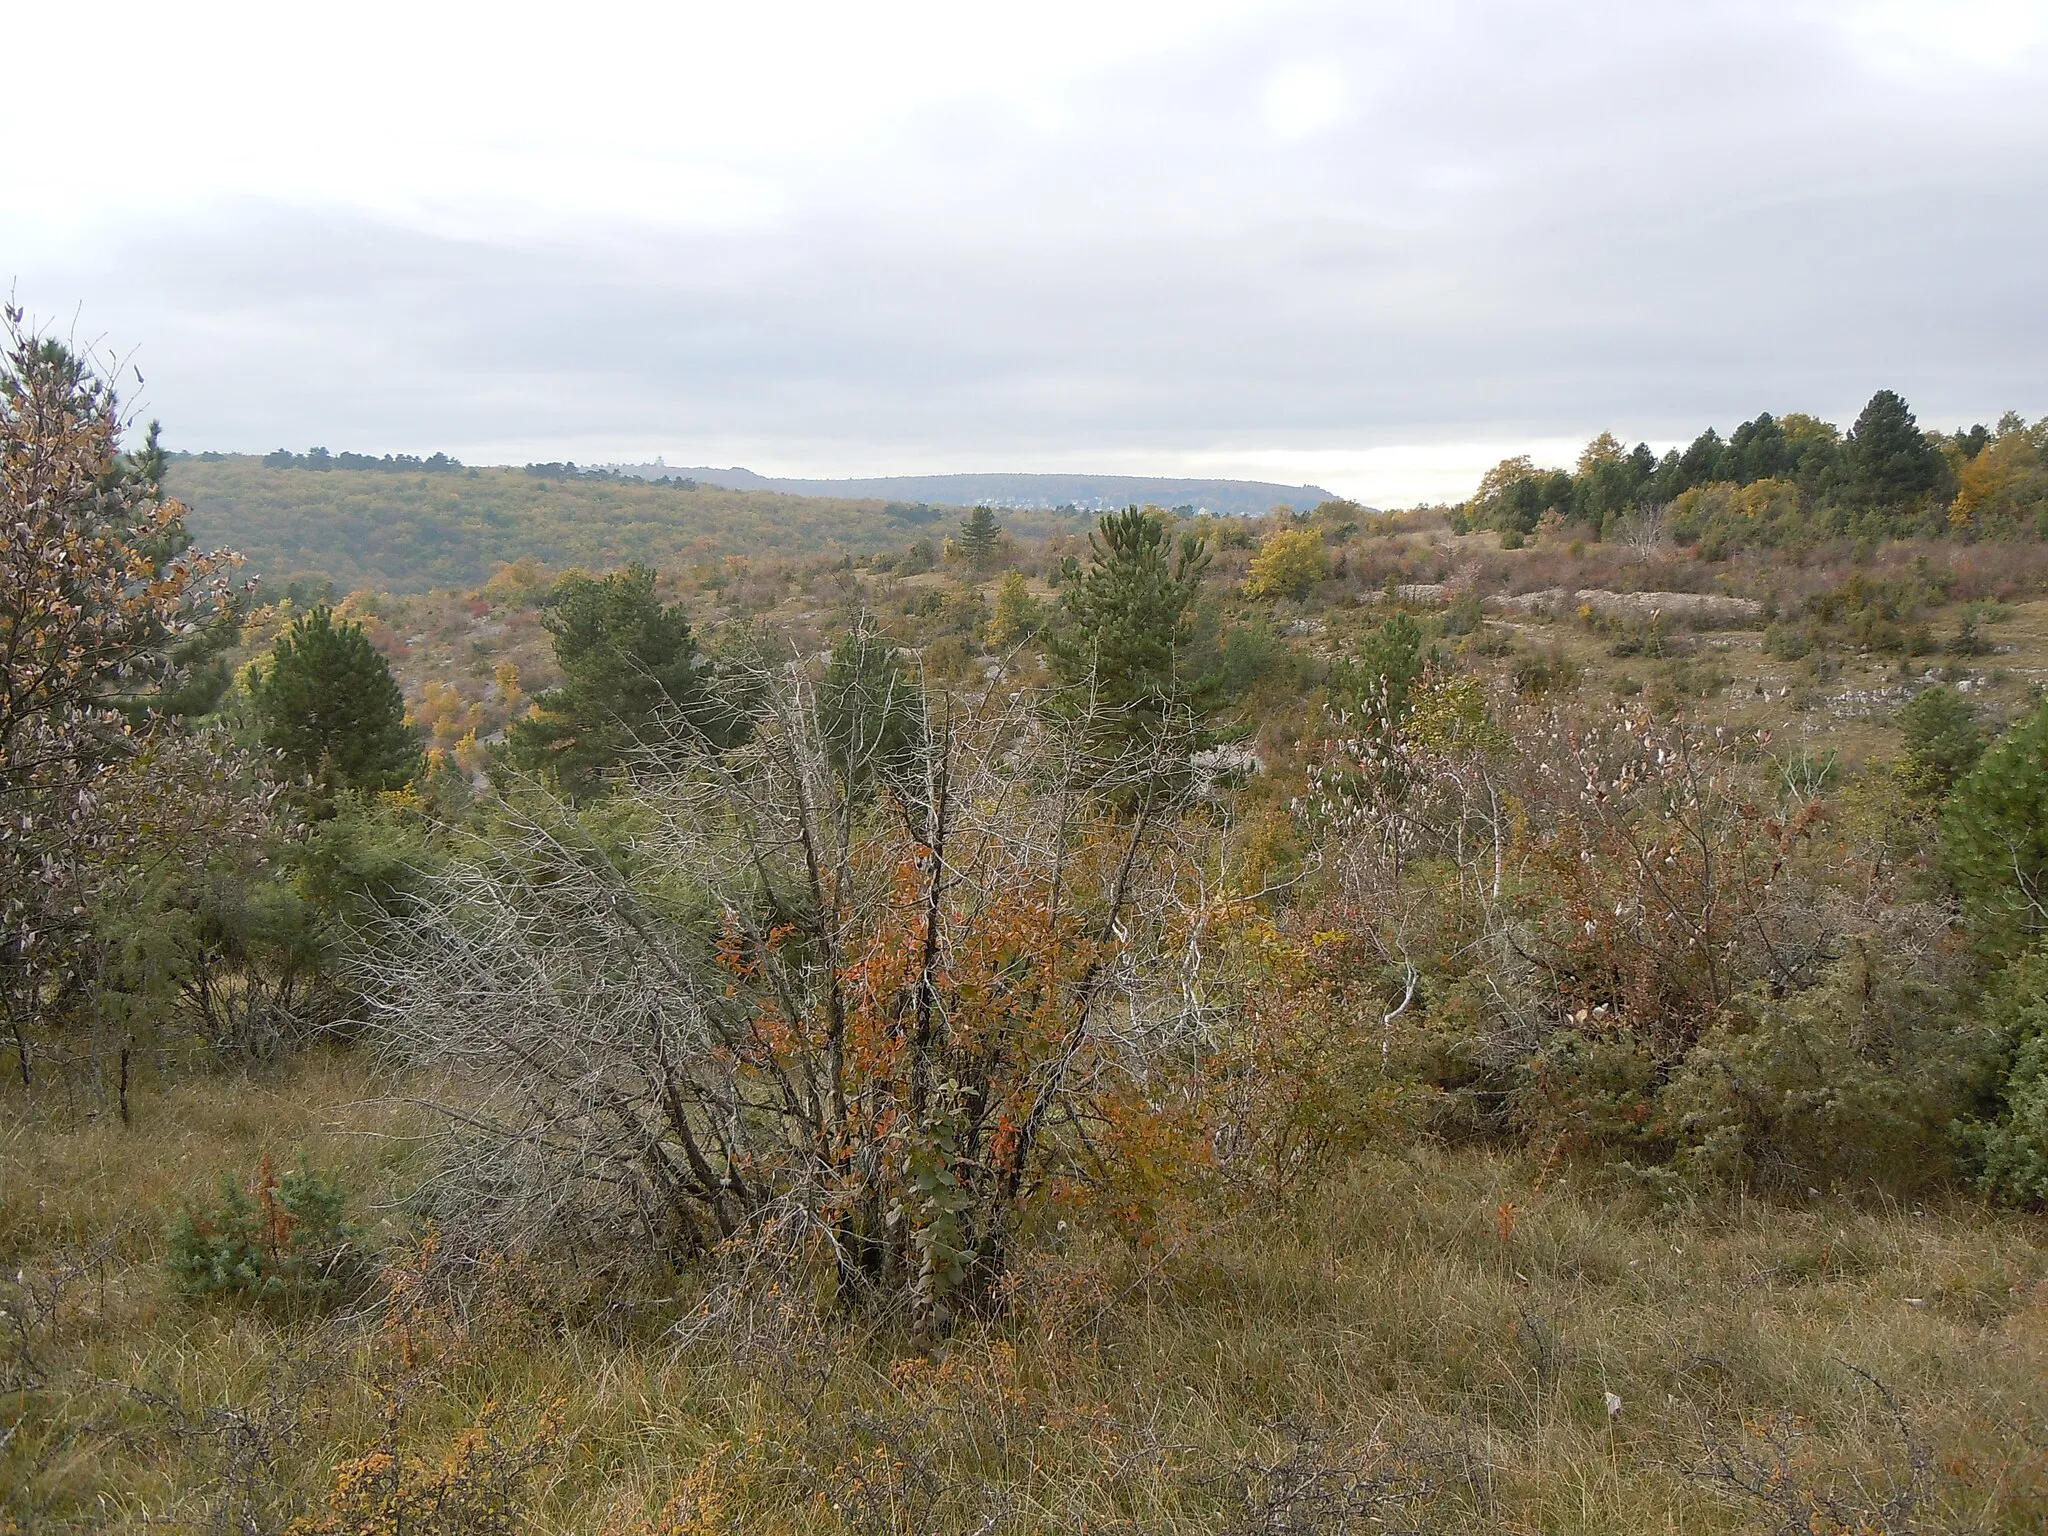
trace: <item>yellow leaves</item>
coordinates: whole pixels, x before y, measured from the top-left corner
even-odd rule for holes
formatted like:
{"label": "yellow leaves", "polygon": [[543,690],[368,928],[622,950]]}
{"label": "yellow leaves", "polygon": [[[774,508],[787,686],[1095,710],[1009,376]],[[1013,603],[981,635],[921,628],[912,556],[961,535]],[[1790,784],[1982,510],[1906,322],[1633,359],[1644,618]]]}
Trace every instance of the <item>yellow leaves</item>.
{"label": "yellow leaves", "polygon": [[1731,509],[1736,515],[1752,520],[1768,517],[1795,515],[1800,509],[1800,496],[1796,485],[1787,480],[1767,478],[1739,488],[1731,499]]}
{"label": "yellow leaves", "polygon": [[988,642],[999,650],[1010,650],[1020,645],[1042,626],[1043,615],[1039,605],[1030,592],[1024,577],[1019,571],[1007,572],[999,585],[988,630]]}
{"label": "yellow leaves", "polygon": [[1431,678],[1413,693],[1406,732],[1415,743],[1427,751],[1442,755],[1495,752],[1507,746],[1507,737],[1495,721],[1482,683],[1471,674],[1454,674]]}
{"label": "yellow leaves", "polygon": [[482,704],[465,700],[457,686],[431,679],[424,684],[421,698],[412,713],[416,723],[427,731],[433,745],[444,749],[452,746],[466,735],[473,734],[485,718]]}
{"label": "yellow leaves", "polygon": [[1717,516],[1733,516],[1750,522],[1794,516],[1800,511],[1801,500],[1797,485],[1787,480],[1766,478],[1747,485],[1719,482],[1692,488],[1680,494],[1672,506],[1679,518],[1703,525]]}
{"label": "yellow leaves", "polygon": [[486,1403],[472,1424],[460,1431],[439,1457],[410,1454],[391,1444],[343,1462],[335,1471],[325,1516],[302,1518],[287,1528],[287,1536],[464,1536],[477,1531],[510,1531],[525,1527],[531,1514],[526,1487],[534,1471],[567,1456],[561,1401],[542,1405],[529,1431],[514,1439],[503,1428],[506,1416],[496,1403]]}
{"label": "yellow leaves", "polygon": [[1329,575],[1330,560],[1319,528],[1280,529],[1269,535],[1253,559],[1244,591],[1249,598],[1300,597]]}
{"label": "yellow leaves", "polygon": [[1627,452],[1621,442],[1609,431],[1603,431],[1588,443],[1578,458],[1576,472],[1581,475],[1587,474],[1605,464],[1622,462]]}
{"label": "yellow leaves", "polygon": [[499,661],[494,670],[494,681],[499,691],[502,704],[508,718],[517,718],[526,697],[520,672],[516,664],[508,659]]}
{"label": "yellow leaves", "polygon": [[1969,527],[1987,507],[2036,495],[2048,499],[2048,476],[2043,476],[2043,463],[2038,438],[2044,435],[2039,427],[2032,429],[2014,427],[2002,432],[1958,471],[1958,491],[1949,513],[1950,523],[1957,528]]}
{"label": "yellow leaves", "polygon": [[637,1524],[622,1528],[607,1526],[605,1536],[727,1536],[738,1527],[739,1504],[747,1489],[740,1469],[734,1466],[734,1448],[721,1442],[705,1453],[685,1478],[659,1516],[650,1524]]}
{"label": "yellow leaves", "polygon": [[1475,504],[1493,500],[1521,481],[1535,477],[1539,472],[1528,454],[1504,459],[1483,475],[1472,499]]}

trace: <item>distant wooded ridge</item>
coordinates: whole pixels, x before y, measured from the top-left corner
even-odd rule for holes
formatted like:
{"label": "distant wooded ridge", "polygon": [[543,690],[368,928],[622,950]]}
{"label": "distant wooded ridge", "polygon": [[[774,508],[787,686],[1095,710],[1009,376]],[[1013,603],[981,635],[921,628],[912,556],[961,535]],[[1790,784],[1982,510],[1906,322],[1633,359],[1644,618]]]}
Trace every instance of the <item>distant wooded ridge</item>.
{"label": "distant wooded ridge", "polygon": [[[344,591],[361,588],[399,593],[475,587],[500,564],[532,559],[552,569],[608,570],[632,560],[674,567],[738,557],[881,554],[945,536],[962,512],[913,498],[802,494],[758,488],[740,491],[680,471],[650,480],[612,468],[588,469],[566,464],[495,467],[465,466],[443,456],[410,460],[341,454],[171,455],[165,484],[189,506],[188,528],[201,547],[231,547],[246,556],[245,572],[280,588],[296,578],[318,578]],[[1004,527],[1023,537],[1076,528],[1072,516],[1019,508],[1001,513]]]}
{"label": "distant wooded ridge", "polygon": [[[984,473],[835,478],[770,477],[742,467],[671,466],[659,461],[640,464],[578,465],[571,461],[525,464],[527,474],[556,479],[616,477],[701,484],[729,489],[837,499],[903,501],[966,507],[976,505],[1016,509],[1104,512],[1135,504],[1158,505],[1196,514],[1260,516],[1282,505],[1301,511],[1337,497],[1323,487],[1228,479],[1188,479],[1154,476],[1035,473]],[[456,471],[469,467],[451,456],[367,455],[316,447],[300,454],[281,448],[261,460],[267,469],[355,469],[412,472]],[[180,456],[215,462],[231,456],[206,453]]]}
{"label": "distant wooded ridge", "polygon": [[1090,512],[1108,511],[1133,504],[1150,504],[1215,515],[1264,515],[1280,504],[1302,511],[1337,497],[1323,487],[1239,480],[1117,475],[1030,473],[978,473],[819,479],[763,476],[745,468],[679,467],[658,463],[608,466],[618,473],[645,479],[684,478],[731,489],[772,491],[796,495],[1045,510],[1071,507]]}

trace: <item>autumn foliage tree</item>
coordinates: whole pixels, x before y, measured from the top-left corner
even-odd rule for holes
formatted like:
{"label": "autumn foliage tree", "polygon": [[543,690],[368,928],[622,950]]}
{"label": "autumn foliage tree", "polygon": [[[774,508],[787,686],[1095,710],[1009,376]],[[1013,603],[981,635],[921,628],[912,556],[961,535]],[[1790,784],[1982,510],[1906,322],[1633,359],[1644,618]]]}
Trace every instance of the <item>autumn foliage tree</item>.
{"label": "autumn foliage tree", "polygon": [[1269,534],[1254,557],[1245,586],[1246,596],[1256,598],[1301,598],[1330,573],[1330,561],[1321,530],[1310,528],[1285,528]]}
{"label": "autumn foliage tree", "polygon": [[101,874],[135,850],[136,829],[111,814],[110,778],[145,750],[195,654],[194,638],[229,612],[231,555],[189,553],[182,505],[162,495],[154,435],[142,454],[125,456],[120,445],[127,423],[110,382],[91,360],[28,327],[20,310],[9,307],[0,366],[0,984],[24,1079],[33,1075],[26,1030],[31,1020],[81,1006],[90,994],[93,893]]}

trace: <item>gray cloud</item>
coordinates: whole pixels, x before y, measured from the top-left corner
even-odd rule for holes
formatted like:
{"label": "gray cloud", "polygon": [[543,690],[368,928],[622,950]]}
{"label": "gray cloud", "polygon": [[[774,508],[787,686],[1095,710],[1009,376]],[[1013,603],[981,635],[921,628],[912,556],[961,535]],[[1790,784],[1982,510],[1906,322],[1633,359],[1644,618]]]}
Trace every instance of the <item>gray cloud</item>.
{"label": "gray cloud", "polygon": [[456,232],[313,200],[247,201],[100,233],[61,266],[21,268],[20,295],[45,311],[81,300],[93,326],[141,349],[151,400],[180,444],[258,449],[283,444],[591,459],[644,451],[813,471],[1072,465],[1247,448],[1305,452],[1457,438],[1569,437],[1603,427],[1658,440],[1774,408],[1851,414],[1874,387],[1899,387],[1931,421],[2048,410],[2048,302],[2039,273],[2048,217],[2048,81],[2041,52],[1921,52],[1844,32],[1841,8],[1475,6],[1376,12],[1337,8],[1241,26],[1089,83],[1043,123],[1000,103],[942,102],[828,182],[797,177],[778,217],[710,233],[660,219],[658,174],[645,208]]}

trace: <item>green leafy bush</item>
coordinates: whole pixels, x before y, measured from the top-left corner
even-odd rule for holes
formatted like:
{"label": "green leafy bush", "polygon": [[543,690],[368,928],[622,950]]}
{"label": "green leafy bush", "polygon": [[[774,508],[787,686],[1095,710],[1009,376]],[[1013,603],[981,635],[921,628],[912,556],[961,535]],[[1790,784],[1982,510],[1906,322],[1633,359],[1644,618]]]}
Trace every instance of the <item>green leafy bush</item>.
{"label": "green leafy bush", "polygon": [[171,1220],[169,1268],[180,1290],[192,1299],[231,1294],[264,1302],[319,1301],[342,1292],[361,1278],[366,1256],[359,1235],[342,1220],[347,1194],[336,1181],[306,1166],[278,1175],[266,1154],[252,1188],[244,1191],[230,1176],[222,1179],[219,1202],[210,1210],[183,1209]]}
{"label": "green leafy bush", "polygon": [[1531,699],[1572,692],[1579,684],[1583,670],[1578,662],[1559,646],[1554,644],[1542,651],[1517,656],[1510,668],[1511,681],[1518,696]]}

